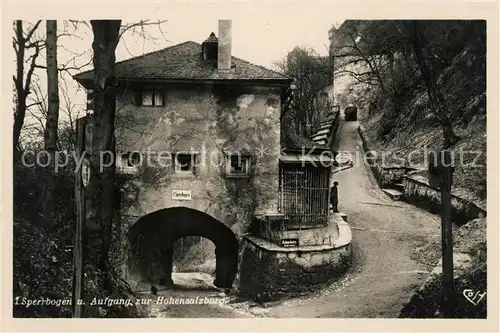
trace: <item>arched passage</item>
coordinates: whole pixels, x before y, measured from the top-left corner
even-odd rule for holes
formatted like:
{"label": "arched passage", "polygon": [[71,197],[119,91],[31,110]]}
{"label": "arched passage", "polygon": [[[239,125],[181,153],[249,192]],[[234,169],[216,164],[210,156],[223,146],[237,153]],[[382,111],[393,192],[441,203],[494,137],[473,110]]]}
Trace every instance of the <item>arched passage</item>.
{"label": "arched passage", "polygon": [[172,207],[151,213],[139,219],[131,228],[129,232],[130,249],[129,264],[129,272],[140,280],[163,285],[171,285],[173,245],[177,239],[189,236],[200,236],[210,240],[215,244],[216,262],[216,274],[214,285],[221,288],[231,288],[237,271],[238,261],[238,240],[232,231],[221,222],[206,213],[185,207]]}

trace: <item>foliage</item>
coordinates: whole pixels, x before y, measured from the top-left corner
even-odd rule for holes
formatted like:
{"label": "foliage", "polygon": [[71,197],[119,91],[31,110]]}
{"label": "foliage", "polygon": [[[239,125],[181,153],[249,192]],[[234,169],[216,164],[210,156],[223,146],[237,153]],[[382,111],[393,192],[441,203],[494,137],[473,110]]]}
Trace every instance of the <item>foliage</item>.
{"label": "foliage", "polygon": [[308,137],[312,134],[313,128],[317,126],[321,120],[321,116],[331,108],[329,101],[328,95],[324,90],[331,82],[331,67],[328,57],[320,57],[314,50],[297,46],[287,54],[286,58],[281,61],[275,63],[282,73],[294,79],[295,88],[293,92],[293,98],[291,119],[295,122],[296,132]]}
{"label": "foliage", "polygon": [[[486,174],[484,170],[486,163],[486,69],[485,52],[486,39],[484,21],[421,21],[420,26],[428,43],[423,46],[426,56],[426,60],[435,77],[435,85],[442,95],[449,122],[455,131],[462,139],[452,147],[455,153],[459,154],[464,151],[464,161],[457,166],[454,174],[453,189],[462,192],[461,196],[466,197],[474,201],[483,201],[486,196]],[[364,117],[363,122],[374,144],[378,144],[385,149],[399,151],[404,155],[416,149],[439,149],[443,138],[440,134],[443,125],[431,107],[428,95],[424,86],[419,80],[418,71],[413,78],[415,88],[407,92],[398,109],[391,94],[387,95],[377,86],[373,87],[365,84],[356,84],[354,90],[359,97],[360,110]],[[392,26],[386,35],[398,33],[397,26]],[[476,154],[480,155],[476,163],[479,167],[470,167],[466,165],[475,161]],[[386,82],[391,80],[389,73],[380,76]],[[412,57],[404,67],[415,61]],[[382,37],[375,45],[384,42]],[[370,35],[371,27],[365,34]],[[367,87],[372,89],[367,93]]]}
{"label": "foliage", "polygon": [[[13,272],[14,296],[25,297],[29,299],[38,299],[47,297],[54,300],[66,300],[71,299],[72,285],[72,253],[73,233],[75,222],[74,200],[72,196],[67,194],[73,191],[74,177],[71,169],[63,169],[57,178],[56,188],[54,200],[56,214],[52,216],[53,223],[50,231],[44,226],[41,214],[42,210],[39,202],[43,189],[41,185],[45,176],[44,168],[35,166],[29,167],[18,162],[14,167],[14,238],[13,255],[14,267]],[[32,307],[14,306],[14,317],[63,317],[71,315],[71,306],[65,306],[59,307],[47,306]],[[30,154],[26,156],[27,165],[35,162],[35,158]]]}
{"label": "foliage", "polygon": [[[456,302],[454,311],[457,318],[486,318],[486,309],[487,301],[485,297],[479,304],[475,305],[466,300],[462,293],[466,289],[471,289],[477,292],[487,291],[487,275],[486,218],[473,219],[460,227],[453,230],[453,244],[455,257],[465,254],[470,257],[470,261],[461,262],[456,260],[454,269],[455,273],[454,285]],[[439,303],[441,291],[441,273],[431,275],[422,287],[403,308],[400,315],[401,318],[442,318],[442,311]],[[433,239],[415,252],[414,258],[432,267],[439,264],[439,260],[441,256],[441,244],[439,239]]]}
{"label": "foliage", "polygon": [[[485,92],[485,22],[465,20],[427,21],[399,21],[395,20],[359,21],[352,20],[345,23],[335,34],[332,44],[332,55],[335,60],[335,76],[347,75],[352,77],[355,85],[372,86],[377,93],[372,95],[369,105],[375,105],[379,112],[384,114],[383,119],[388,121],[379,132],[381,137],[388,136],[391,126],[395,132],[398,124],[393,120],[394,112],[401,115],[412,101],[426,94],[425,107],[427,113],[433,113],[426,120],[443,127],[445,137],[455,136],[452,125],[457,122],[472,117],[463,113],[465,105],[472,95],[477,95]],[[468,87],[468,91],[459,94],[456,88]],[[411,112],[411,118],[419,112]]]}
{"label": "foliage", "polygon": [[[41,217],[41,206],[38,202],[42,192],[42,180],[45,175],[44,168],[35,166],[26,166],[32,164],[36,158],[31,154],[26,154],[26,165],[20,162],[14,166],[14,235],[13,260],[14,264],[13,273],[14,291],[13,298],[17,297],[31,299],[71,300],[72,295],[73,253],[74,232],[76,219],[75,212],[75,203],[73,195],[75,175],[73,171],[74,163],[72,159],[65,168],[60,169],[58,173],[54,201],[56,214],[52,215],[53,223],[50,229],[43,225]],[[101,273],[94,270],[87,270],[87,275],[85,279],[85,288],[87,295],[91,298],[96,297],[100,299],[111,298],[121,298],[134,300],[134,296],[127,284],[118,277],[111,268],[108,273],[113,286],[111,294],[97,286],[96,281]],[[71,317],[71,306],[38,306],[28,307],[19,305],[14,307],[14,317]],[[103,306],[90,307],[87,316],[98,317],[130,317],[141,316],[142,309],[134,307]],[[35,145],[32,149],[36,153],[38,149]]]}

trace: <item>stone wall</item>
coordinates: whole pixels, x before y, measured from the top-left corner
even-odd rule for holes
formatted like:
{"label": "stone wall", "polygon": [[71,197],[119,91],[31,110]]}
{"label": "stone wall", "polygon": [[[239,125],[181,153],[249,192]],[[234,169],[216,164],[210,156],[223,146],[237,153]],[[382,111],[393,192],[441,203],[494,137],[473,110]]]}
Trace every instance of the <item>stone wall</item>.
{"label": "stone wall", "polygon": [[[175,207],[186,207],[206,213],[226,225],[240,238],[250,225],[254,215],[277,210],[279,179],[278,164],[280,153],[280,88],[270,87],[245,87],[228,89],[224,86],[208,85],[185,85],[166,85],[159,87],[130,87],[119,92],[117,103],[116,142],[118,152],[140,152],[144,158],[136,172],[121,176],[122,211],[120,226],[120,241],[116,245],[124,254],[116,265],[121,267],[125,277],[127,273],[127,250],[130,246],[127,236],[129,228],[142,217],[161,209]],[[223,151],[243,151],[251,156],[251,172],[248,178],[230,178],[225,176],[226,158]],[[183,248],[184,255],[175,260],[183,261],[185,256],[200,256],[206,264],[215,265],[214,245],[207,240],[202,243]],[[180,151],[198,152],[193,173],[175,173],[171,154]],[[138,102],[140,89],[163,91],[164,104],[159,106],[141,106]],[[190,200],[175,200],[172,196],[172,190],[188,190],[191,195]]]}
{"label": "stone wall", "polygon": [[328,147],[332,147],[336,145],[335,139],[336,141],[338,131],[340,116],[340,110],[336,110],[335,112],[334,110],[334,116],[328,139],[327,145]]}
{"label": "stone wall", "polygon": [[[375,178],[381,188],[389,188],[397,184],[402,184],[403,199],[411,204],[435,214],[441,213],[440,198],[440,191],[429,185],[428,179],[420,176],[408,174],[411,168],[394,168],[381,166],[377,161],[370,166]],[[486,216],[486,212],[485,208],[471,201],[452,195],[452,219],[456,225],[461,225],[473,219]],[[364,129],[360,125],[359,132],[363,145],[363,150],[366,152],[373,151],[364,134]]]}
{"label": "stone wall", "polygon": [[251,298],[260,302],[266,302],[299,295],[303,295],[323,287],[345,273],[351,263],[352,254],[351,243],[351,232],[349,226],[343,221],[338,221],[339,231],[339,236],[333,245],[307,246],[285,248],[259,238],[245,235],[242,241],[242,252],[240,265],[239,286],[239,292],[241,296]]}
{"label": "stone wall", "polygon": [[[440,191],[430,186],[427,179],[419,176],[414,175],[412,176],[405,176],[403,180],[404,192],[404,200],[418,207],[436,214],[441,213],[440,196]],[[486,210],[472,202],[461,198],[452,194],[452,219],[455,224],[460,226],[473,219],[486,216]]]}

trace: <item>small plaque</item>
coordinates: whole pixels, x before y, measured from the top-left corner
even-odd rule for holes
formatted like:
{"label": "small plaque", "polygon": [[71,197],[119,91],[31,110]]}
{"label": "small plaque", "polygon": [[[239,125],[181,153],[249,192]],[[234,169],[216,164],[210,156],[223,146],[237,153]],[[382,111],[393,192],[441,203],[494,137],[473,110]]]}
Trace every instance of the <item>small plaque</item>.
{"label": "small plaque", "polygon": [[192,200],[192,197],[191,190],[172,190],[172,199],[175,200]]}
{"label": "small plaque", "polygon": [[299,241],[298,238],[290,238],[288,239],[282,239],[281,242],[281,246],[286,247],[295,247],[299,245]]}

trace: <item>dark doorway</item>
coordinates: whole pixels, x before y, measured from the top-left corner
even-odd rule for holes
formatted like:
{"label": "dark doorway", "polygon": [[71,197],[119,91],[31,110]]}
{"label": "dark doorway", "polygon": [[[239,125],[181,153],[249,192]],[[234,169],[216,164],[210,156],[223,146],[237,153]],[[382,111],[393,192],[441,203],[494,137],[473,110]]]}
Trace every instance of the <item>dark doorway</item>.
{"label": "dark doorway", "polygon": [[132,226],[129,233],[130,246],[129,270],[133,278],[145,282],[168,286],[173,284],[171,276],[172,272],[173,243],[180,238],[191,236],[200,236],[210,240],[215,244],[216,270],[214,285],[220,288],[231,288],[237,271],[238,261],[238,241],[235,235],[226,225],[209,215],[200,211],[184,207],[174,207],[156,211],[143,217]]}

